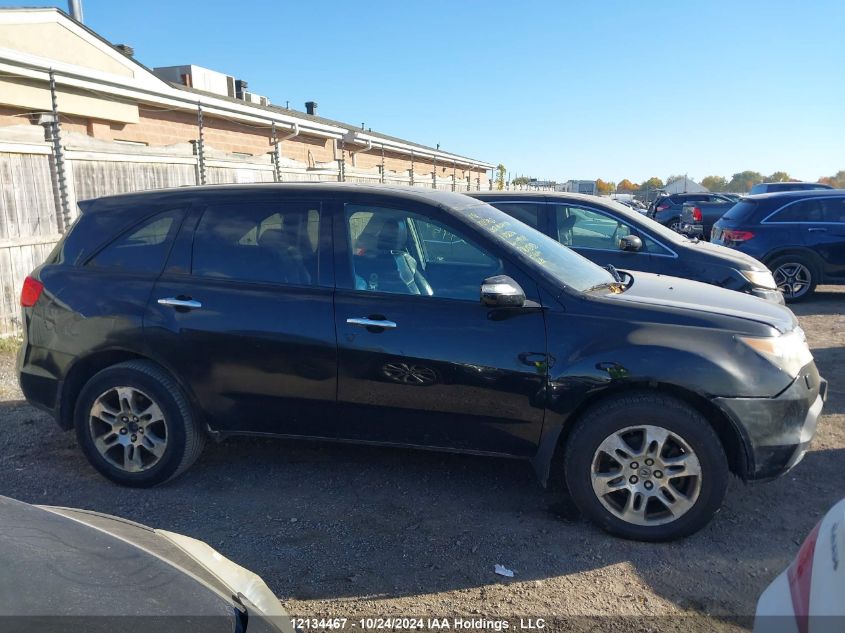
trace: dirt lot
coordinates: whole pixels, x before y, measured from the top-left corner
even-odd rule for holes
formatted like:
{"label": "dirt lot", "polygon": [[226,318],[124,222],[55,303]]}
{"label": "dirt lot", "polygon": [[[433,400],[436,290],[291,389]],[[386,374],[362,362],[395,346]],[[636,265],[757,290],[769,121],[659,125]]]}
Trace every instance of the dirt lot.
{"label": "dirt lot", "polygon": [[[823,287],[813,300],[796,308],[823,375],[830,381],[830,395],[813,449],[798,468],[777,482],[747,486],[734,481],[722,511],[705,530],[681,542],[657,545],[628,542],[607,536],[579,517],[566,500],[540,489],[526,463],[390,449],[277,441],[235,440],[208,448],[193,470],[169,486],[153,490],[124,490],[99,477],[85,462],[71,433],[61,433],[47,417],[21,402],[10,353],[0,354],[0,493],[30,502],[90,508],[197,537],[262,575],[294,615],[355,617],[404,614],[428,616],[677,615],[751,616],[759,593],[791,560],[804,536],[835,501],[844,496],[845,429],[845,291]],[[653,630],[654,618],[619,621],[613,627],[622,630]],[[493,574],[496,562],[517,571],[512,581]],[[720,617],[719,626],[733,628]]]}

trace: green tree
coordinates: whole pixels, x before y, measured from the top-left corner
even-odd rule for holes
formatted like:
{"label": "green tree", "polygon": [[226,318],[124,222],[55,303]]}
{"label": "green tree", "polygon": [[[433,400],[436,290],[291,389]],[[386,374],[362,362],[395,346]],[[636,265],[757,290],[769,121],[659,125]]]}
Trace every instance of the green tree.
{"label": "green tree", "polygon": [[726,178],[720,176],[710,175],[712,176],[707,176],[702,179],[701,184],[710,191],[715,192],[725,191],[728,184]]}
{"label": "green tree", "polygon": [[759,172],[751,171],[742,171],[744,172],[735,173],[727,186],[728,191],[740,193],[746,193],[756,184],[764,181],[763,177]]}
{"label": "green tree", "polygon": [[656,177],[652,177],[640,184],[640,191],[644,193],[658,189],[663,188],[664,184],[660,178]]}
{"label": "green tree", "polygon": [[766,182],[787,182],[793,180],[791,176],[787,172],[781,171],[777,171],[772,174],[766,178]]}
{"label": "green tree", "polygon": [[500,191],[504,189],[505,183],[506,167],[500,163],[496,169],[496,176],[495,180],[496,184],[496,189]]}
{"label": "green tree", "polygon": [[515,178],[512,180],[512,184],[515,185],[526,185],[530,183],[533,179],[531,177],[522,176]]}

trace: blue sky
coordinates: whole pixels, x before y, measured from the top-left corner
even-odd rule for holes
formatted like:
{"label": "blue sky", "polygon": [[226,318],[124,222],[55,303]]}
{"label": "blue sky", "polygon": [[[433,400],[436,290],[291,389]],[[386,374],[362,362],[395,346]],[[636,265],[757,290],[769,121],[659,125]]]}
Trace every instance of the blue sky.
{"label": "blue sky", "polygon": [[[86,24],[111,41],[133,45],[138,59],[149,67],[193,63],[248,79],[251,90],[301,110],[306,100],[317,100],[321,115],[387,133],[506,166],[512,173],[562,180],[572,178],[641,179],[685,172],[695,178],[750,169],[768,174],[780,169],[805,180],[845,170],[845,3],[840,0],[671,2],[645,1],[512,2],[498,1],[409,2],[376,0],[301,2],[248,1],[83,0]],[[27,0],[19,5],[66,7],[66,3]]]}

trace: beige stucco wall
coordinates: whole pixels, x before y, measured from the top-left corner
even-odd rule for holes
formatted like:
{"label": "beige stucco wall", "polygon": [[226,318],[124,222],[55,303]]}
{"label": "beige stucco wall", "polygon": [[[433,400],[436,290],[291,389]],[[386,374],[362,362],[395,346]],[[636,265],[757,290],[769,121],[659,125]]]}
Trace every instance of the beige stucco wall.
{"label": "beige stucco wall", "polygon": [[46,22],[28,23],[0,24],[0,48],[6,48],[103,72],[128,77],[135,77],[131,68],[107,53],[93,46],[61,24]]}

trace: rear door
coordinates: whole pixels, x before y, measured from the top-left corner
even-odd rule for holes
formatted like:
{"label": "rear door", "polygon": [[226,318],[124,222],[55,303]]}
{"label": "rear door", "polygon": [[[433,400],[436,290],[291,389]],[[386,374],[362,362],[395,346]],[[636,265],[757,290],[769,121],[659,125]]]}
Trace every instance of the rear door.
{"label": "rear door", "polygon": [[277,197],[215,203],[195,210],[177,239],[169,265],[156,284],[147,311],[144,330],[152,350],[190,387],[212,428],[225,431],[322,436],[326,432],[322,425],[334,419],[337,356],[332,301],[332,274],[329,224],[324,218],[319,199],[281,199]]}
{"label": "rear door", "polygon": [[534,308],[496,310],[480,304],[480,286],[485,278],[502,273],[516,278],[530,299],[539,302],[537,286],[496,252],[475,242],[474,233],[437,208],[415,204],[401,198],[356,199],[337,205],[335,220],[337,287],[335,305],[339,352],[338,398],[349,439],[526,455],[533,454],[538,443],[544,415],[543,397],[547,368],[544,318],[538,302]]}

